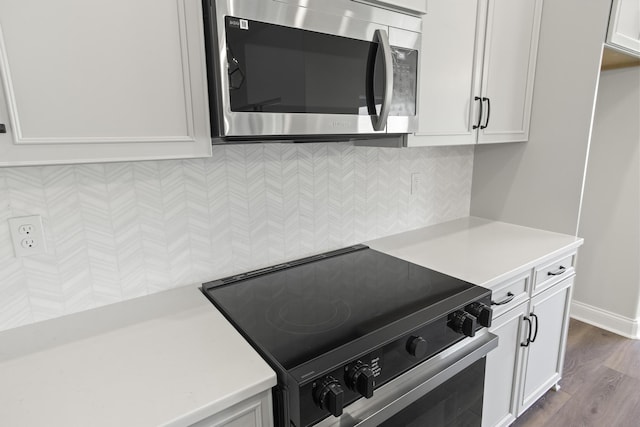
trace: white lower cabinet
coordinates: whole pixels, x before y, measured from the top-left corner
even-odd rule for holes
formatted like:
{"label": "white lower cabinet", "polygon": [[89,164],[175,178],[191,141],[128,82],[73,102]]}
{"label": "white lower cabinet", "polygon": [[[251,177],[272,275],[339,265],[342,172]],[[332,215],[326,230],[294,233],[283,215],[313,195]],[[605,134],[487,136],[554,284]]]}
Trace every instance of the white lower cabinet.
{"label": "white lower cabinet", "polygon": [[[494,287],[494,317],[489,331],[499,337],[498,347],[487,356],[483,408],[482,427],[502,427],[510,424],[561,379],[568,328],[571,293],[574,278],[573,261],[576,256],[574,252],[554,259],[512,277],[499,286]],[[530,279],[541,281],[548,276],[552,278],[544,282],[546,286],[532,287],[526,286]],[[524,301],[517,297],[523,288],[530,293]],[[555,271],[562,271],[563,280],[560,280]],[[508,291],[506,299],[503,294]],[[564,268],[560,270],[560,263]]]}
{"label": "white lower cabinet", "polygon": [[273,416],[271,394],[271,389],[237,404],[192,425],[191,427],[273,427]]}
{"label": "white lower cabinet", "polygon": [[486,363],[482,427],[507,426],[516,419],[517,403],[513,396],[517,394],[519,376],[520,360],[524,349],[520,346],[520,338],[526,328],[523,321],[528,312],[529,303],[528,300],[498,318],[493,320],[493,324],[489,331],[499,337],[499,346],[487,355]]}
{"label": "white lower cabinet", "polygon": [[551,288],[533,297],[531,303],[532,340],[526,348],[524,356],[524,373],[522,379],[522,391],[520,395],[518,415],[523,412],[560,380],[563,365],[568,325],[568,321],[573,277],[569,277]]}

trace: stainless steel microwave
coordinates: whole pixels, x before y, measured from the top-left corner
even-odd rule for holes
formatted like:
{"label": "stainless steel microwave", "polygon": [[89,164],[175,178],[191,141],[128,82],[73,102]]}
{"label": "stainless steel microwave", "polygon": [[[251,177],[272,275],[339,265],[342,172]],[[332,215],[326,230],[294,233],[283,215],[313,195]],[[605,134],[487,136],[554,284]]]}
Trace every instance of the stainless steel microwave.
{"label": "stainless steel microwave", "polygon": [[283,139],[287,140],[326,139],[363,136],[372,137],[415,132],[417,126],[417,100],[421,21],[418,17],[349,0],[203,0],[204,8],[212,133],[215,141]]}

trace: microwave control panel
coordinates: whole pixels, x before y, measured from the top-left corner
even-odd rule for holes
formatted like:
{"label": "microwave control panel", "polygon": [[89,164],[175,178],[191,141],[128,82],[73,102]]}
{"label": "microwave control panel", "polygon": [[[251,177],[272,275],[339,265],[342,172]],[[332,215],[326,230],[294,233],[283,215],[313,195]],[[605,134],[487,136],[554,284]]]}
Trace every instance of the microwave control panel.
{"label": "microwave control panel", "polygon": [[390,116],[414,116],[416,112],[417,71],[418,63],[418,51],[393,46],[391,47],[393,58],[394,75],[393,82],[393,95],[390,112]]}

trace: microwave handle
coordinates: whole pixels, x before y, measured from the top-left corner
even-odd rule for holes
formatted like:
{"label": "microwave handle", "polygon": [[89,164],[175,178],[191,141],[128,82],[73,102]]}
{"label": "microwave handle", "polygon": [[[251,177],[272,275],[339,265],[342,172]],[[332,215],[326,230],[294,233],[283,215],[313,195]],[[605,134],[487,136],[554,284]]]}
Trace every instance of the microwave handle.
{"label": "microwave handle", "polygon": [[393,65],[391,48],[389,42],[387,31],[379,29],[377,29],[374,34],[373,42],[378,42],[382,49],[383,56],[385,77],[384,84],[383,101],[381,111],[378,117],[373,122],[373,127],[375,131],[380,131],[384,130],[390,111],[393,89]]}

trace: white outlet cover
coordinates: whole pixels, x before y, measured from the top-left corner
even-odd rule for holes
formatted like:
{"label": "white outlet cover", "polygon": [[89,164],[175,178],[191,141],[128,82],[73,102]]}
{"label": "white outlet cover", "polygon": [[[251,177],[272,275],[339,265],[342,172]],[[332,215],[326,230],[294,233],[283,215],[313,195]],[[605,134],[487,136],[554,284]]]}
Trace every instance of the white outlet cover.
{"label": "white outlet cover", "polygon": [[21,217],[11,218],[8,220],[14,248],[15,256],[19,257],[36,255],[46,253],[46,248],[42,218],[39,214]]}

